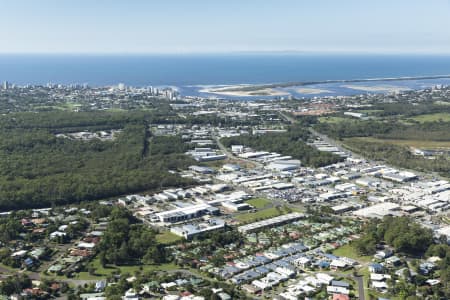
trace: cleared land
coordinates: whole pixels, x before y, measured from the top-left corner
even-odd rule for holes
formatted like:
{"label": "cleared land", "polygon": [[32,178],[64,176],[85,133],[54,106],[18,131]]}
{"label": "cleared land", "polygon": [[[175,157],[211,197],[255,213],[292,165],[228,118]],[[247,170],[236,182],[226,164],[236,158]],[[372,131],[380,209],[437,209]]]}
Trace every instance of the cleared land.
{"label": "cleared land", "polygon": [[339,117],[330,116],[328,117],[319,117],[319,122],[324,123],[339,123],[345,121],[347,121],[351,118]]}
{"label": "cleared land", "polygon": [[333,251],[334,255],[347,257],[362,262],[369,262],[373,259],[372,258],[371,256],[363,256],[359,255],[355,248],[351,245],[347,244]]}
{"label": "cleared land", "polygon": [[450,113],[436,113],[432,114],[426,114],[413,117],[410,119],[417,121],[421,123],[428,122],[440,121],[441,120],[445,122],[450,122]]}
{"label": "cleared land", "polygon": [[252,199],[245,202],[252,206],[258,209],[263,208],[267,206],[271,203],[269,200],[262,198],[256,198]]}
{"label": "cleared land", "polygon": [[450,141],[435,141],[415,140],[411,140],[389,139],[382,139],[370,137],[356,137],[354,138],[350,138],[345,140],[360,140],[370,142],[380,142],[397,145],[417,148],[434,149],[450,149]]}
{"label": "cleared land", "polygon": [[156,241],[159,243],[166,244],[170,244],[179,241],[183,240],[182,239],[181,237],[174,234],[169,231],[166,231],[162,233],[156,235]]}
{"label": "cleared land", "polygon": [[274,208],[269,208],[257,211],[258,212],[248,213],[244,213],[236,216],[235,219],[244,223],[249,223],[274,217],[284,214],[288,213],[288,209],[281,207],[277,208],[273,207]]}
{"label": "cleared land", "polygon": [[446,105],[450,105],[450,102],[444,101],[435,101],[434,104],[448,106]]}
{"label": "cleared land", "polygon": [[122,266],[113,266],[107,265],[109,266],[101,267],[100,261],[97,257],[90,263],[88,268],[94,268],[96,272],[92,275],[87,272],[82,272],[78,273],[75,279],[84,280],[89,280],[96,279],[104,277],[109,276],[114,273],[118,273],[123,274],[127,273],[132,274],[136,271],[141,269],[145,271],[167,271],[176,270],[180,267],[172,263],[168,263],[159,265],[144,265]]}

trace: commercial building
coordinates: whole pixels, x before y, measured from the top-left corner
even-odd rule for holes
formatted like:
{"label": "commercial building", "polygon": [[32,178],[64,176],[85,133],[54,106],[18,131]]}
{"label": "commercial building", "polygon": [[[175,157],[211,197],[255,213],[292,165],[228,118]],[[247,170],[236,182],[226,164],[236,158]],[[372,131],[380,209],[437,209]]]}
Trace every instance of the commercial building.
{"label": "commercial building", "polygon": [[389,173],[384,173],[380,176],[384,179],[390,180],[392,181],[401,183],[411,181],[416,179],[419,177],[415,174],[410,172],[387,172]]}
{"label": "commercial building", "polygon": [[259,152],[248,152],[239,154],[238,156],[245,159],[254,159],[268,154],[270,153],[265,151],[261,151]]}
{"label": "commercial building", "polygon": [[276,160],[276,161],[269,163],[266,167],[267,169],[281,172],[284,171],[290,171],[295,170],[299,168],[301,164],[299,160]]}
{"label": "commercial building", "polygon": [[203,166],[199,166],[193,165],[195,166],[190,166],[189,169],[190,170],[197,173],[204,174],[211,174],[215,172],[214,169],[207,167]]}
{"label": "commercial building", "polygon": [[213,231],[221,229],[225,227],[225,222],[220,219],[210,219],[208,221],[196,224],[190,224],[181,226],[173,227],[169,230],[176,235],[184,237],[186,239],[190,239],[195,236],[200,235],[204,233]]}
{"label": "commercial building", "polygon": [[220,152],[210,148],[195,148],[194,150],[190,150],[185,154],[192,156],[196,161],[200,161],[201,162],[206,161],[221,160],[226,158],[226,155]]}
{"label": "commercial building", "polygon": [[226,209],[230,211],[235,211],[233,212],[247,210],[251,208],[251,207],[249,204],[245,203],[239,203],[228,201],[224,201],[226,202],[222,202],[222,206]]}
{"label": "commercial building", "polygon": [[344,112],[344,115],[349,116],[356,118],[361,119],[367,118],[367,114],[363,113],[353,112]]}
{"label": "commercial building", "polygon": [[261,221],[245,225],[238,227],[238,231],[242,233],[246,233],[258,230],[269,227],[276,226],[287,223],[291,222],[304,218],[305,215],[300,213],[294,212],[296,213],[292,213],[276,217]]}
{"label": "commercial building", "polygon": [[243,153],[244,151],[244,146],[242,145],[232,145],[231,148],[232,153],[237,154]]}
{"label": "commercial building", "polygon": [[436,235],[439,236],[445,236],[447,239],[447,241],[450,245],[450,225],[448,226],[446,226],[441,228],[436,231]]}
{"label": "commercial building", "polygon": [[355,207],[351,204],[349,204],[345,203],[340,205],[334,206],[332,208],[333,212],[338,214],[343,213],[349,211],[350,211]]}
{"label": "commercial building", "polygon": [[387,215],[398,215],[402,213],[398,210],[400,209],[400,205],[394,203],[388,202],[384,202],[382,203],[376,204],[369,207],[363,208],[352,213],[355,215],[360,217],[373,218],[371,217],[381,218]]}
{"label": "commercial building", "polygon": [[233,172],[239,171],[241,169],[239,165],[233,164],[224,164],[222,167],[222,168],[224,171]]}
{"label": "commercial building", "polygon": [[173,210],[161,212],[156,214],[156,216],[160,222],[169,223],[174,223],[191,219],[200,217],[204,215],[216,215],[220,212],[218,209],[208,204],[197,204],[199,205],[194,205],[186,207],[177,208]]}

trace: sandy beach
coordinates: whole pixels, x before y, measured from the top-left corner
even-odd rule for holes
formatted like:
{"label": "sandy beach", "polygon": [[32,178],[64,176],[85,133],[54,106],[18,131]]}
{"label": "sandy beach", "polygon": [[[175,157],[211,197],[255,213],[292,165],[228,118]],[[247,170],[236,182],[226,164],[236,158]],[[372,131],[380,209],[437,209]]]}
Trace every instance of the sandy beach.
{"label": "sandy beach", "polygon": [[280,91],[272,88],[267,88],[257,89],[249,91],[243,91],[238,89],[246,86],[242,85],[238,85],[236,86],[229,86],[218,88],[213,87],[201,89],[200,92],[226,96],[246,97],[255,96],[286,96],[290,94],[284,91]]}
{"label": "sandy beach", "polygon": [[325,89],[313,88],[298,88],[294,90],[297,91],[295,92],[302,94],[316,94],[327,93],[331,93],[333,92]]}
{"label": "sandy beach", "polygon": [[354,85],[343,85],[342,87],[348,88],[350,89],[359,90],[367,92],[397,92],[410,90],[409,88],[405,87],[394,86],[388,85],[368,86]]}

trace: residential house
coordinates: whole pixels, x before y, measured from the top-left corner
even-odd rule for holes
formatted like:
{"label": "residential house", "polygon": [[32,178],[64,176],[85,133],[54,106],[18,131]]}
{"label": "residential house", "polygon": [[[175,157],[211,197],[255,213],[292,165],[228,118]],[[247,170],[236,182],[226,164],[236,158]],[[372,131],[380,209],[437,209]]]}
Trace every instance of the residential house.
{"label": "residential house", "polygon": [[384,269],[383,265],[379,263],[373,263],[369,264],[368,268],[370,273],[382,273]]}

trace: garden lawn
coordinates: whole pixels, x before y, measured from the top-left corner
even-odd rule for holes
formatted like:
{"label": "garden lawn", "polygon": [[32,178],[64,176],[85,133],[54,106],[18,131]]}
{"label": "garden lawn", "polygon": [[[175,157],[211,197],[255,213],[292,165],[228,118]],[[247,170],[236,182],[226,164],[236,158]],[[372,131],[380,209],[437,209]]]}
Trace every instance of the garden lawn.
{"label": "garden lawn", "polygon": [[428,114],[420,115],[410,118],[421,123],[428,122],[440,121],[441,120],[445,122],[449,122],[450,120],[450,113],[436,113],[432,114]]}
{"label": "garden lawn", "polygon": [[93,267],[95,270],[95,275],[92,275],[87,272],[81,272],[75,275],[74,279],[83,280],[93,280],[108,276],[114,273],[114,272],[122,274],[128,273],[132,274],[136,271],[141,269],[141,267],[143,271],[165,271],[176,270],[180,268],[180,267],[172,263],[169,263],[157,265],[140,265],[122,266],[118,266],[110,265],[103,267],[101,266],[100,261],[98,257],[96,257],[89,263],[89,267]]}
{"label": "garden lawn", "polygon": [[338,248],[333,251],[333,254],[337,256],[342,256],[350,258],[358,261],[362,263],[369,262],[372,260],[372,256],[363,256],[359,255],[355,248],[351,245],[347,244],[343,246]]}
{"label": "garden lawn", "polygon": [[165,231],[156,235],[156,240],[158,243],[165,244],[171,244],[182,240],[182,237],[176,235],[169,231]]}
{"label": "garden lawn", "polygon": [[264,208],[270,204],[271,202],[268,200],[264,198],[255,198],[247,201],[245,202],[252,206],[258,209],[263,208]]}
{"label": "garden lawn", "polygon": [[257,221],[275,217],[280,215],[289,213],[288,209],[287,209],[283,207],[278,207],[280,208],[272,207],[274,208],[270,208],[259,210],[255,212],[243,213],[236,216],[235,215],[235,219],[244,223],[248,223],[255,222]]}

